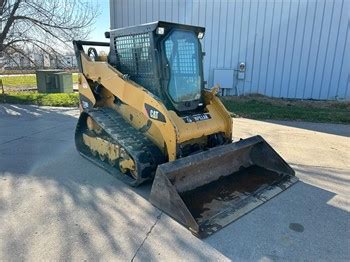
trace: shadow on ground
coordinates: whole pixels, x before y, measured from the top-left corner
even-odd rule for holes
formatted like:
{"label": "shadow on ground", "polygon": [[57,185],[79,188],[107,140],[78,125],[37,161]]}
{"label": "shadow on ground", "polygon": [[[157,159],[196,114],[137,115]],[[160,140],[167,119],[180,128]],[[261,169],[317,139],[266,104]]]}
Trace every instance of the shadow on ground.
{"label": "shadow on ground", "polygon": [[[196,238],[164,215],[147,201],[151,186],[149,184],[136,189],[131,188],[83,158],[76,152],[73,142],[74,127],[76,122],[76,110],[66,109],[61,112],[49,109],[28,106],[24,108],[10,105],[1,106],[0,125],[1,129],[0,158],[0,219],[2,223],[0,230],[0,247],[1,259],[8,259],[14,257],[21,259],[61,260],[82,259],[119,259],[130,260],[136,257],[157,223],[162,224],[169,223],[170,228],[161,233],[168,236],[170,241],[155,245],[149,250],[148,260],[155,258],[163,251],[177,245],[178,249],[177,253],[178,257],[200,260],[210,257],[220,260],[225,259],[221,254]],[[168,231],[178,227],[184,234],[179,236]]]}

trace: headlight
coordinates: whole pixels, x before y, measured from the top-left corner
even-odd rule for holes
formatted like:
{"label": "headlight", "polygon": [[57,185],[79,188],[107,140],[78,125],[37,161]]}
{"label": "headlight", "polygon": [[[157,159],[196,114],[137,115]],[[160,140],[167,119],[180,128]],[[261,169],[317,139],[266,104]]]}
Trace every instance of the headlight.
{"label": "headlight", "polygon": [[156,34],[161,35],[163,35],[165,30],[163,27],[158,27],[156,30]]}

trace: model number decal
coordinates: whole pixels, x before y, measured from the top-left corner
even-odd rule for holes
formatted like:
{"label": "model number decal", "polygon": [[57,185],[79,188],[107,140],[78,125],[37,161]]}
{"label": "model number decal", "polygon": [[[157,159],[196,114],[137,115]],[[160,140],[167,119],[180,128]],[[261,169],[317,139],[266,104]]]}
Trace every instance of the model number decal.
{"label": "model number decal", "polygon": [[186,123],[190,123],[195,122],[207,120],[212,118],[211,117],[209,113],[205,113],[203,114],[199,114],[188,116],[183,117],[183,119],[185,122]]}
{"label": "model number decal", "polygon": [[145,104],[145,109],[149,118],[163,122],[166,122],[165,116],[155,108],[148,104]]}

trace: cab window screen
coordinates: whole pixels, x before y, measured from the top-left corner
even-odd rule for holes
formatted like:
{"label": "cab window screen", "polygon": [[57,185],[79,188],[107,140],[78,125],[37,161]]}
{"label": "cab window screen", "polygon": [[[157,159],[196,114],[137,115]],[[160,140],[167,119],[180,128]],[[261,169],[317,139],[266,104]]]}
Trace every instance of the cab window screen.
{"label": "cab window screen", "polygon": [[151,38],[149,33],[142,33],[144,34],[139,34],[124,36],[119,36],[114,38],[115,49],[117,56],[117,63],[116,68],[124,74],[128,74],[130,77],[130,79],[141,85],[152,92],[153,94],[158,95],[159,85],[159,80],[156,75],[154,71],[154,62],[152,56],[151,42]]}
{"label": "cab window screen", "polygon": [[201,86],[201,82],[199,70],[199,45],[197,36],[192,32],[175,30],[168,36],[164,42],[166,56],[170,73],[170,78],[168,84],[168,91],[171,98],[176,102],[194,101],[200,98]]}

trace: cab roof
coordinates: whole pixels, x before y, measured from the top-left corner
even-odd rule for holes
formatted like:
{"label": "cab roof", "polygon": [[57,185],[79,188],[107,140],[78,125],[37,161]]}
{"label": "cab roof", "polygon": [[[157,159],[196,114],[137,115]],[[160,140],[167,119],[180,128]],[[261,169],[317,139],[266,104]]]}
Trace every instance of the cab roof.
{"label": "cab roof", "polygon": [[159,27],[163,27],[167,32],[167,29],[173,29],[171,28],[181,29],[185,30],[192,31],[198,34],[200,32],[205,32],[205,28],[203,27],[196,26],[177,23],[168,22],[162,21],[155,21],[157,22],[153,22],[134,26],[115,29],[111,30],[109,33],[115,37],[118,36],[124,36],[137,34],[153,32],[154,31]]}

